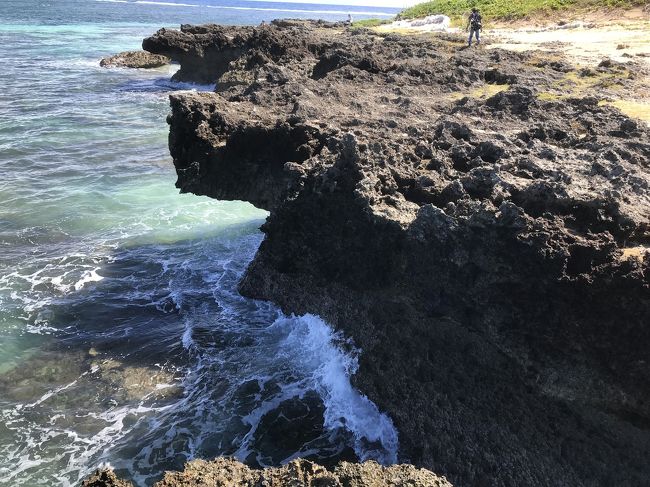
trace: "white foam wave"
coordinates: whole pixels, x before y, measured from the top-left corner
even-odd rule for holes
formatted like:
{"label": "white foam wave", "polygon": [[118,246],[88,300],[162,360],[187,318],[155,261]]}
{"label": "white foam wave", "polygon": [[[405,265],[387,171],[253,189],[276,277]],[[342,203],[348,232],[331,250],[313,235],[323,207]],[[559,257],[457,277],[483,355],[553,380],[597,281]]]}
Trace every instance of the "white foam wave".
{"label": "white foam wave", "polygon": [[104,279],[104,277],[98,274],[99,268],[95,268],[84,272],[79,280],[73,284],[75,291],[79,291],[88,283],[94,282],[98,282]]}
{"label": "white foam wave", "polygon": [[[397,432],[390,418],[379,411],[375,404],[352,387],[350,377],[358,370],[358,361],[356,356],[350,353],[346,353],[336,344],[343,341],[342,335],[333,331],[331,327],[318,317],[313,315],[306,315],[300,318],[285,341],[286,348],[295,349],[303,348],[297,357],[300,363],[314,367],[312,375],[314,386],[320,393],[325,404],[325,426],[330,429],[343,427],[351,431],[355,439],[355,451],[362,460],[373,458],[384,464],[392,464],[397,462],[398,439]],[[381,444],[383,450],[372,451],[367,448],[367,441]],[[296,321],[295,317],[288,321]]]}
{"label": "white foam wave", "polygon": [[202,84],[186,82],[177,82],[169,80],[157,80],[156,85],[176,90],[198,91],[203,92],[205,91],[210,92],[215,90],[215,84]]}
{"label": "white foam wave", "polygon": [[36,291],[44,287],[58,291],[61,295],[81,290],[88,283],[101,281],[104,278],[98,272],[101,267],[97,266],[91,266],[83,263],[67,261],[63,261],[58,263],[52,262],[47,263],[40,268],[30,273],[26,272],[15,271],[0,277],[0,289],[12,289],[12,286],[19,286],[24,289],[28,286],[29,290]]}
{"label": "white foam wave", "polygon": [[194,342],[192,338],[193,327],[190,321],[186,320],[184,331],[181,337],[181,342],[183,346],[186,350],[191,350],[194,346]]}
{"label": "white foam wave", "polygon": [[[359,350],[318,316],[309,314],[302,316],[287,316],[270,303],[249,300],[238,294],[236,288],[247,262],[251,260],[260,242],[260,235],[252,235],[242,240],[222,241],[229,249],[222,254],[225,258],[214,260],[215,251],[209,247],[194,250],[194,254],[204,251],[211,261],[210,269],[203,268],[201,259],[194,261],[182,260],[183,271],[201,272],[201,286],[214,289],[213,295],[220,308],[218,330],[228,326],[231,332],[238,335],[256,335],[258,340],[258,353],[248,357],[241,356],[235,360],[248,362],[249,371],[238,370],[237,384],[256,381],[260,390],[264,390],[267,383],[280,385],[280,391],[260,401],[241,419],[250,428],[240,440],[236,456],[243,460],[253,454],[263,466],[264,460],[254,446],[258,429],[265,415],[276,409],[285,401],[295,398],[304,398],[306,394],[316,392],[322,399],[324,406],[324,429],[333,433],[339,430],[347,430],[353,438],[355,452],[362,460],[373,459],[385,464],[397,462],[398,434],[390,418],[379,411],[376,405],[352,386],[350,378],[357,371]],[[185,316],[181,341],[184,348],[194,354],[199,362],[192,373],[199,373],[202,367],[220,363],[224,359],[212,345],[206,347],[194,340],[194,333],[204,327],[212,328],[216,325],[193,313]],[[284,460],[288,461],[295,457],[309,455],[311,450],[308,444]],[[185,285],[180,295],[174,294],[174,301],[180,309],[185,307],[183,294],[189,290]],[[255,331],[251,324],[254,319],[272,324]],[[171,262],[165,262],[165,268],[171,270],[176,266]],[[170,282],[169,286],[172,290],[181,283]],[[171,275],[178,275],[178,269]]]}
{"label": "white foam wave", "polygon": [[124,3],[150,5],[155,5],[167,7],[188,7],[192,8],[201,7],[205,8],[229,10],[250,11],[263,11],[272,12],[295,13],[317,14],[324,15],[330,14],[333,15],[346,15],[351,13],[356,15],[371,16],[394,17],[395,13],[391,13],[379,11],[336,10],[324,10],[279,8],[267,7],[246,7],[236,6],[214,5],[203,5],[182,3],[166,2],[162,2],[150,0],[139,0],[131,2],[123,0],[94,0],[98,2],[119,3]]}
{"label": "white foam wave", "polygon": [[267,7],[267,8],[251,7],[216,6],[206,5],[207,8],[221,9],[240,10],[268,11],[271,12],[282,12],[316,14],[348,15],[352,13],[356,15],[373,16],[381,16],[392,17],[396,14],[391,13],[371,11],[332,10],[321,10],[299,9],[289,9],[275,8]]}
{"label": "white foam wave", "polygon": [[38,335],[53,335],[60,331],[59,329],[49,326],[46,324],[37,323],[35,324],[29,324],[25,325],[24,330],[27,333]]}
{"label": "white foam wave", "polygon": [[[268,330],[281,336],[276,358],[285,359],[303,379],[282,385],[281,393],[264,402],[242,420],[252,426],[237,453],[238,457],[244,459],[251,453],[250,441],[254,436],[261,419],[285,400],[303,396],[312,389],[319,394],[325,406],[324,426],[327,430],[334,431],[341,428],[348,430],[354,438],[354,450],[361,460],[373,459],[383,464],[397,463],[398,434],[390,418],[379,411],[375,404],[356,390],[349,379],[358,369],[357,350],[318,316],[308,314],[303,316],[280,316]],[[342,343],[351,351],[343,351]]]}
{"label": "white foam wave", "polygon": [[[122,92],[150,93],[166,95],[167,91],[186,91],[209,92],[214,91],[215,84],[201,84],[185,82],[176,82],[166,78],[153,78],[151,79],[136,80],[130,82],[121,88]],[[117,69],[129,69],[127,68],[114,68]]]}

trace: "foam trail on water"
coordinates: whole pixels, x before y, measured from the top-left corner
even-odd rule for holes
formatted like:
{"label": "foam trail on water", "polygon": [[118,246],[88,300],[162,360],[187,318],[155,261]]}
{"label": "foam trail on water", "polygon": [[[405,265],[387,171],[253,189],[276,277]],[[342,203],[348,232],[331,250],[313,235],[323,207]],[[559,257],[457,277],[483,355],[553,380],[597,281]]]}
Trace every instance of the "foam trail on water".
{"label": "foam trail on water", "polygon": [[345,15],[349,13],[353,13],[357,15],[382,16],[393,17],[393,13],[366,11],[335,10],[318,10],[296,9],[265,8],[251,7],[212,6],[206,5],[207,8],[221,9],[238,10],[247,11],[245,10],[255,11],[286,12],[316,14],[326,14]]}
{"label": "foam trail on water", "polygon": [[[312,381],[312,386],[320,395],[325,405],[325,427],[331,430],[342,427],[350,431],[355,439],[355,451],[361,460],[374,459],[384,464],[392,464],[397,462],[398,439],[397,432],[390,418],[379,411],[374,403],[354,389],[349,379],[358,369],[357,349],[351,348],[352,352],[346,353],[336,343],[346,343],[350,349],[350,342],[340,333],[334,332],[332,328],[318,316],[308,314],[300,317],[282,317],[273,324],[281,329],[288,326],[292,328],[283,342],[284,349],[290,354],[295,353],[293,357],[297,365],[308,370],[307,379]],[[369,448],[368,443],[381,445],[382,448]]]}
{"label": "foam trail on water", "polygon": [[[144,80],[141,80],[129,83],[122,87],[120,91],[140,93],[161,93],[165,95],[170,91],[190,91],[209,92],[214,91],[215,84],[200,84],[188,82],[178,82],[172,81],[167,77]],[[114,69],[131,69],[129,68],[111,68]]]}
{"label": "foam trail on water", "polygon": [[319,14],[346,15],[349,13],[353,13],[357,15],[372,16],[392,17],[396,14],[379,11],[336,10],[319,10],[288,8],[258,7],[224,6],[226,5],[205,5],[182,3],[166,2],[162,2],[150,0],[139,0],[131,2],[123,0],[94,0],[98,2],[119,3],[125,3],[143,5],[153,5],[165,7],[177,7],[196,8],[200,7],[223,10],[250,11],[280,12],[293,13]]}

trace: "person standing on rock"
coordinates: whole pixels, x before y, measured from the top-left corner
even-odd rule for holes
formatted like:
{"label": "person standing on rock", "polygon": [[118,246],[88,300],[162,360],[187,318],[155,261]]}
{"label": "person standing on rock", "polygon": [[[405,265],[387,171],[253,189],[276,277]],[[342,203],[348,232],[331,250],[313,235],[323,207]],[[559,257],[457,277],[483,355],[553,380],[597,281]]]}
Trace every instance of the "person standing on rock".
{"label": "person standing on rock", "polygon": [[472,38],[475,34],[476,40],[476,44],[479,45],[480,41],[479,33],[482,28],[481,16],[477,8],[472,8],[472,11],[469,17],[468,22],[467,30],[470,32],[468,42],[468,46],[471,47],[472,43]]}

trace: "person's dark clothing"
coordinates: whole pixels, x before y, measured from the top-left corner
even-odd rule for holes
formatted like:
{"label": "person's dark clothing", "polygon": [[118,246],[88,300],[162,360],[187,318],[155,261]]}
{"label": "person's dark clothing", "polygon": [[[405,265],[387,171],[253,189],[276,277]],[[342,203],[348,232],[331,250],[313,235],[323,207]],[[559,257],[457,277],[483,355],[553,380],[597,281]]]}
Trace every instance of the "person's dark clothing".
{"label": "person's dark clothing", "polygon": [[469,19],[469,23],[471,30],[481,30],[482,26],[482,19],[480,13],[476,12],[472,12],[470,15]]}
{"label": "person's dark clothing", "polygon": [[469,19],[469,27],[470,33],[468,41],[468,45],[471,46],[472,42],[472,37],[475,36],[477,44],[480,44],[480,40],[479,33],[482,28],[481,15],[477,12],[471,12]]}

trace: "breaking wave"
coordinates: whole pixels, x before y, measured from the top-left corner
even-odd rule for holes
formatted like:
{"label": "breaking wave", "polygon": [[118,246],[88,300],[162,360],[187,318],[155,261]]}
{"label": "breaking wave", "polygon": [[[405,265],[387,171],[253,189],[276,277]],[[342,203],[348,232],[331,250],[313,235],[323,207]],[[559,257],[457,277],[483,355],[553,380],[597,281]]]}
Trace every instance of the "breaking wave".
{"label": "breaking wave", "polygon": [[317,15],[321,14],[330,15],[346,15],[350,13],[367,16],[393,17],[396,12],[388,13],[390,12],[376,11],[358,10],[351,6],[351,8],[346,10],[338,9],[312,9],[286,8],[269,7],[216,5],[173,2],[167,2],[151,0],[94,0],[98,2],[149,5],[164,7],[206,8],[222,10],[249,11],[312,14]]}

